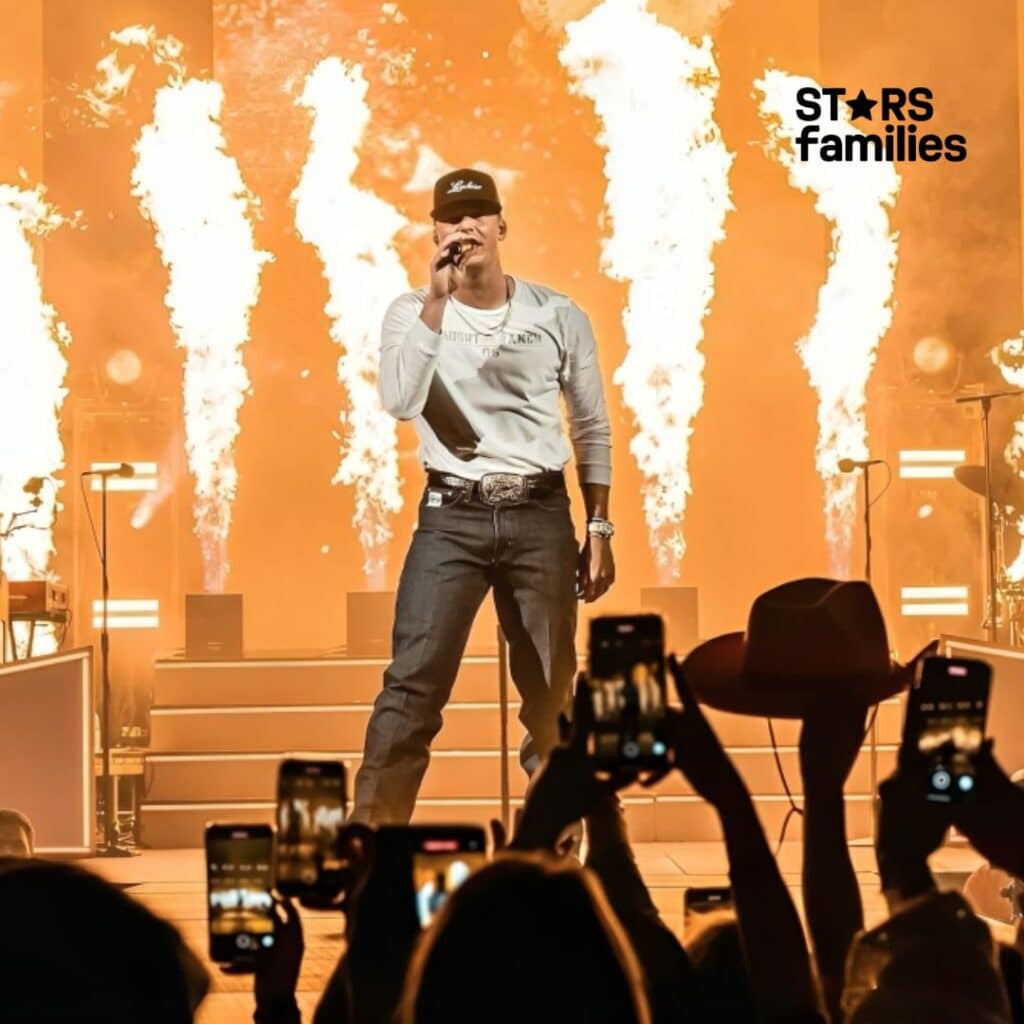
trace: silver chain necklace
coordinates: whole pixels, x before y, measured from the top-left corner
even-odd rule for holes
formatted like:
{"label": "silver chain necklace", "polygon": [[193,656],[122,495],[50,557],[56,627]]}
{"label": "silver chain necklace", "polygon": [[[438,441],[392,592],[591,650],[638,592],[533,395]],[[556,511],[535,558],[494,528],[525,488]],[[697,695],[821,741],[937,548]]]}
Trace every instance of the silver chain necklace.
{"label": "silver chain necklace", "polygon": [[457,300],[453,298],[451,307],[458,316],[475,334],[485,337],[492,337],[503,331],[511,316],[511,299],[512,295],[510,278],[505,275],[507,309],[500,323],[489,331],[481,330],[478,325],[473,324],[462,311]]}

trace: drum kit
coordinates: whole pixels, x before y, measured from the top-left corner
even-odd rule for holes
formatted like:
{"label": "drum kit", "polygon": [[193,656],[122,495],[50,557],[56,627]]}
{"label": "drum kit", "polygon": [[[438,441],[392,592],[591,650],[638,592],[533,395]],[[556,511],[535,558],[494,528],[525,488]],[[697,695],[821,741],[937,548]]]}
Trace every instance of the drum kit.
{"label": "drum kit", "polygon": [[1024,579],[1013,579],[1008,572],[1006,553],[1008,530],[1019,535],[1018,524],[1024,513],[1024,479],[1004,467],[993,467],[989,434],[989,418],[992,400],[1024,394],[1021,390],[964,396],[956,402],[980,402],[982,414],[984,463],[980,465],[961,465],[954,470],[954,477],[962,486],[985,499],[988,512],[985,523],[986,578],[988,599],[988,610],[983,627],[990,642],[996,642],[1004,624],[1009,628],[1008,642],[1012,646],[1024,647]]}
{"label": "drum kit", "polygon": [[[994,593],[997,599],[996,630],[1001,630],[1005,624],[1009,629],[1009,643],[1013,646],[1024,646],[1024,580],[1014,580],[1008,575],[1006,553],[1008,533],[1018,534],[1017,524],[1024,511],[1024,479],[1006,470],[1000,470],[992,474],[991,485],[992,489],[991,508],[992,560],[995,565]],[[964,487],[983,498],[986,494],[984,465],[961,465],[954,470],[954,477]],[[989,630],[992,624],[987,617],[984,627]]]}

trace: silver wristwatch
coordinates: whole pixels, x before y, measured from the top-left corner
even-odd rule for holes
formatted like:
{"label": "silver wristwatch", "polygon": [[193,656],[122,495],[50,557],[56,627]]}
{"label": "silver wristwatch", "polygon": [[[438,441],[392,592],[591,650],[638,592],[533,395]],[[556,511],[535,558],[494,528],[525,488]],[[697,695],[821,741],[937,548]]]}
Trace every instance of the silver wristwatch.
{"label": "silver wristwatch", "polygon": [[601,517],[591,517],[587,523],[587,531],[588,535],[598,536],[609,540],[614,534],[615,531],[612,522]]}

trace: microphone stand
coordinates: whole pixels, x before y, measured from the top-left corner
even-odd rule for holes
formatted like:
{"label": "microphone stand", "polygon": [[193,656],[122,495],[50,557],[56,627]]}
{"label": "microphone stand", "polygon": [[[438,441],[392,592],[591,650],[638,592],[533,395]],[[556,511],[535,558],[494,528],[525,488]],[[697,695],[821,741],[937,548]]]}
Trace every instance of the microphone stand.
{"label": "microphone stand", "polygon": [[[872,798],[872,816],[873,838],[877,842],[878,834],[878,801],[876,796],[878,787],[878,716],[876,707],[871,719],[869,735],[869,785]],[[870,473],[870,460],[866,460],[861,467],[864,485],[865,566],[865,579],[871,586],[872,574],[871,568],[872,546],[871,521]]]}
{"label": "microphone stand", "polygon": [[992,483],[991,474],[990,429],[991,396],[983,396],[981,400],[983,444],[984,453],[986,514],[985,521],[985,539],[987,559],[988,613],[986,629],[988,641],[994,644],[998,642],[998,629],[999,625],[996,586],[996,572],[994,542]]}
{"label": "microphone stand", "polygon": [[864,487],[864,514],[865,536],[865,579],[870,585],[872,576],[871,571],[872,540],[871,529],[871,507],[870,492],[869,463],[865,462],[862,468]]}
{"label": "microphone stand", "polygon": [[110,644],[108,622],[109,599],[107,501],[109,472],[102,471],[97,474],[101,480],[101,540],[100,555],[102,579],[101,590],[101,688],[103,711],[101,720],[102,774],[104,798],[103,830],[104,836],[104,845],[96,854],[102,857],[131,857],[136,853],[118,845],[114,810],[116,779],[111,772],[110,756],[111,706],[109,663]]}

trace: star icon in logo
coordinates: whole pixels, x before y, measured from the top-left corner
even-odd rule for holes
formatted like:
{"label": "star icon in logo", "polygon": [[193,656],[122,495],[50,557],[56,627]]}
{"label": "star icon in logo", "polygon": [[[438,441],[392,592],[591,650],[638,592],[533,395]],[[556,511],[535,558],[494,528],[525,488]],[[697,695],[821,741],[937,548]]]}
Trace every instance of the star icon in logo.
{"label": "star icon in logo", "polygon": [[872,120],[871,110],[876,105],[878,101],[872,100],[867,97],[863,89],[861,89],[853,99],[845,101],[850,109],[851,115],[851,120],[855,119],[864,118]]}

